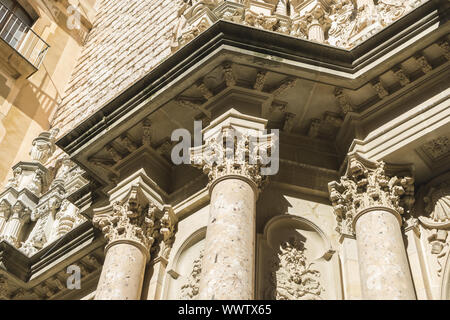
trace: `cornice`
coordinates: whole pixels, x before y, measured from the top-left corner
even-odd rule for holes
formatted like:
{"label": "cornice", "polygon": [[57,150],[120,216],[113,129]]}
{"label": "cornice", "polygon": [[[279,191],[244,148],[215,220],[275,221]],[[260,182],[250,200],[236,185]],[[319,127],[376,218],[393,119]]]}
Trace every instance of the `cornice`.
{"label": "cornice", "polygon": [[[132,110],[136,110],[141,104],[150,100],[155,101],[170,84],[179,79],[187,72],[200,64],[205,65],[226,52],[232,52],[240,58],[251,52],[253,62],[270,61],[274,69],[283,64],[293,63],[298,67],[308,71],[314,79],[352,89],[360,88],[372,79],[410,54],[408,48],[416,51],[446,34],[450,26],[448,22],[449,2],[442,0],[427,2],[401,19],[351,50],[342,49],[284,35],[257,29],[221,20],[163,62],[143,78],[135,83],[95,113],[57,141],[57,145],[71,155],[95,141],[97,137],[126,118]],[[392,52],[397,52],[396,56],[392,58]],[[246,34],[245,40],[241,37]]]}

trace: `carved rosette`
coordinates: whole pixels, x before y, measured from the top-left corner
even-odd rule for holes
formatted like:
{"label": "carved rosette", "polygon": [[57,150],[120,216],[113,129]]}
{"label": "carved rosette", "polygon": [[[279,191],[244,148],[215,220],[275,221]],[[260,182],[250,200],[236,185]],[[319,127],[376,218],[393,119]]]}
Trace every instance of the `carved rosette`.
{"label": "carved rosette", "polygon": [[210,183],[210,187],[216,182],[223,178],[233,176],[247,180],[252,182],[257,188],[261,188],[266,180],[267,176],[262,175],[261,169],[268,163],[267,158],[270,152],[275,146],[276,139],[274,135],[259,135],[255,132],[250,131],[246,132],[242,132],[231,127],[224,127],[219,133],[209,138],[203,146],[199,147],[191,148],[191,161],[195,167],[201,168],[208,175]]}
{"label": "carved rosette", "polygon": [[268,298],[279,300],[322,300],[321,294],[325,291],[320,283],[320,272],[313,267],[313,263],[308,262],[305,253],[304,243],[294,238],[280,244],[279,252],[273,257],[272,264],[272,270],[270,279],[271,283],[271,287],[268,293]]}
{"label": "carved rosette", "polygon": [[386,175],[385,162],[372,162],[355,155],[349,158],[347,171],[346,175],[341,178],[340,182],[330,182],[329,187],[330,197],[338,223],[338,231],[344,235],[354,236],[354,228],[357,218],[363,213],[370,209],[381,208],[387,210],[396,214],[401,224],[401,215],[408,212],[414,203],[414,178],[407,176],[401,177]]}

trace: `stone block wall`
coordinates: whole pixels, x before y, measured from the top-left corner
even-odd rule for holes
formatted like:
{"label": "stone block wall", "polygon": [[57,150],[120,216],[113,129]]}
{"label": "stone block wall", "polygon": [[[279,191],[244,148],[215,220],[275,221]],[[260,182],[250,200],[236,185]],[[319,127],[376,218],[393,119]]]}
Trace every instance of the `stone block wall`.
{"label": "stone block wall", "polygon": [[62,136],[104,105],[151,70],[171,54],[170,46],[172,30],[177,19],[177,1],[169,0],[102,0],[92,29],[72,76],[65,96],[53,120],[52,125],[61,129],[60,136]]}

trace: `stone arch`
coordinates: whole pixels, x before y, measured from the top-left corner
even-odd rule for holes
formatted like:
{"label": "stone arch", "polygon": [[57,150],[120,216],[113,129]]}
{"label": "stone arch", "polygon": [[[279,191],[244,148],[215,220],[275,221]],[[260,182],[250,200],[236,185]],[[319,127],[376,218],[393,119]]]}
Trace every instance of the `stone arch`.
{"label": "stone arch", "polygon": [[163,299],[169,299],[173,300],[181,298],[181,289],[189,280],[195,261],[199,259],[200,254],[204,246],[204,241],[206,237],[207,226],[203,226],[195,231],[185,239],[179,247],[174,250],[175,253],[169,263],[167,269],[165,291],[164,289]]}
{"label": "stone arch", "polygon": [[[257,298],[266,299],[342,299],[342,293],[339,262],[332,247],[330,240],[320,227],[313,222],[301,216],[286,214],[273,217],[266,225],[263,234],[258,241],[257,266]],[[294,274],[299,277],[292,278]]]}

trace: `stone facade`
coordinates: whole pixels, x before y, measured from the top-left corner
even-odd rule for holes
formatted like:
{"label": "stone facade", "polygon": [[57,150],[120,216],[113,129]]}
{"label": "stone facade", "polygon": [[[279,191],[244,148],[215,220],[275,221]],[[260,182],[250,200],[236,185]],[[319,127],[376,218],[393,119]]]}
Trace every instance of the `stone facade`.
{"label": "stone facade", "polygon": [[[80,4],[87,8],[78,31],[66,29],[64,17],[55,13],[54,18],[75,41],[80,41],[76,66],[63,72],[68,84],[51,123],[28,141],[26,157],[19,156],[0,192],[0,299],[38,299],[157,300],[164,299],[205,300],[341,300],[364,299],[431,300],[450,299],[450,206],[449,35],[450,25],[444,13],[449,8],[447,1],[295,0],[234,1],[98,0]],[[1,147],[0,152],[6,158],[7,149]],[[70,5],[43,1],[49,5]]]}

